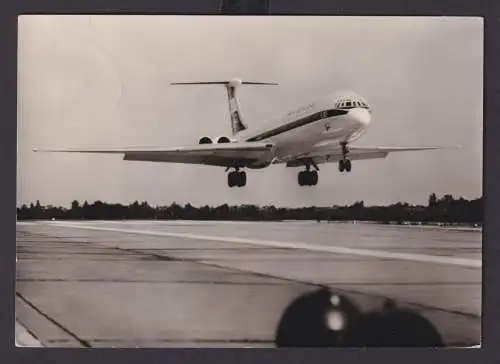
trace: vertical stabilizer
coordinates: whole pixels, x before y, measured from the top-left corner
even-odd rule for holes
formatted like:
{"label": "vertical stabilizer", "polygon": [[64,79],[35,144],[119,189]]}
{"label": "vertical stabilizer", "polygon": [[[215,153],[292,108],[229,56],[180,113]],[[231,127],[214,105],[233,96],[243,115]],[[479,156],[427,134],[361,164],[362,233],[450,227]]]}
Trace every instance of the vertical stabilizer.
{"label": "vertical stabilizer", "polygon": [[240,107],[239,101],[236,95],[236,90],[237,86],[241,85],[243,83],[239,80],[234,80],[224,85],[227,91],[229,110],[232,132],[233,136],[237,134],[242,131],[247,129],[247,125],[243,122]]}
{"label": "vertical stabilizer", "polygon": [[227,93],[230,118],[232,132],[233,136],[237,134],[242,131],[247,129],[247,125],[243,121],[239,101],[236,94],[236,89],[241,85],[277,85],[277,83],[257,82],[249,82],[243,81],[239,79],[235,79],[228,81],[222,81],[200,82],[186,82],[172,83],[172,85],[209,85],[220,84],[225,86]]}

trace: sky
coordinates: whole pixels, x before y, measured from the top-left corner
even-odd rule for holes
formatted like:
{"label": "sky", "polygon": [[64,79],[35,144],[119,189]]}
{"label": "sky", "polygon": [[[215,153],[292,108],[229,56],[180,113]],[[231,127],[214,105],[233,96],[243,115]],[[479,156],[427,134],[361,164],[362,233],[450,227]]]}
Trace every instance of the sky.
{"label": "sky", "polygon": [[[483,50],[483,22],[481,18],[417,17],[301,17],[192,16],[27,15],[19,17],[18,83],[18,152],[17,205],[38,200],[45,205],[69,206],[72,200],[130,203],[136,200],[158,205],[175,203],[192,205],[247,204],[286,206],[325,206],[349,204],[362,200],[367,205],[384,205],[400,201],[425,205],[430,194],[460,196],[470,199],[482,196]],[[372,108],[372,121],[363,137],[352,144],[359,146],[462,146],[457,150],[414,152],[392,154],[385,159],[354,161],[351,173],[340,174],[336,164],[321,165],[319,184],[314,187],[299,187],[296,176],[299,169],[276,165],[266,169],[247,171],[247,187],[228,188],[224,168],[175,164],[123,161],[120,155],[58,154],[34,153],[31,148],[117,148],[131,146],[172,146],[197,144],[200,137],[231,135],[226,93],[222,86],[174,87],[170,82],[234,79],[277,82],[279,86],[241,88],[239,94],[243,118],[250,129],[333,92],[348,89],[363,96]]]}

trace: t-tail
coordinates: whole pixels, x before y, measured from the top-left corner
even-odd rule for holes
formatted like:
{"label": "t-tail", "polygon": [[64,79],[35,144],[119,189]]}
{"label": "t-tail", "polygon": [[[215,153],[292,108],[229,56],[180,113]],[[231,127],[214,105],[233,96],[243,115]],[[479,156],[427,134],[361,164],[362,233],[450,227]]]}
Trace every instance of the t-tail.
{"label": "t-tail", "polygon": [[243,85],[278,85],[277,83],[261,82],[251,82],[243,81],[239,79],[233,79],[228,81],[220,81],[198,82],[182,82],[172,83],[172,85],[213,85],[217,84],[224,85],[227,92],[229,109],[232,132],[233,136],[247,129],[247,125],[244,123],[241,112],[240,107],[239,101],[236,94],[236,90],[238,86]]}

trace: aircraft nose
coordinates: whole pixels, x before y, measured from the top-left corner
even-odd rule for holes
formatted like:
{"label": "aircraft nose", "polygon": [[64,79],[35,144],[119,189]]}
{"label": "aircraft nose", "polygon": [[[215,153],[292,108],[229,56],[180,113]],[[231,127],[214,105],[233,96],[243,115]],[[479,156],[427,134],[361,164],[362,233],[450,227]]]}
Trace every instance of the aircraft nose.
{"label": "aircraft nose", "polygon": [[363,108],[354,108],[349,111],[349,116],[364,126],[366,126],[370,123],[371,119],[371,115],[369,111]]}

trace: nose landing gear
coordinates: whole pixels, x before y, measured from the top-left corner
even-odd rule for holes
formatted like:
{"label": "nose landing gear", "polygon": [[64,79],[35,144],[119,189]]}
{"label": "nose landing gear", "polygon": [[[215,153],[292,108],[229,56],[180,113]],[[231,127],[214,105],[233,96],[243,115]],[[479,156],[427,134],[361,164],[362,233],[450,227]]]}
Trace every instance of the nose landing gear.
{"label": "nose landing gear", "polygon": [[347,142],[342,142],[341,145],[343,158],[339,161],[338,168],[339,166],[339,171],[342,172],[347,171],[345,172],[350,172],[352,167],[351,162],[347,157],[349,151],[348,147]]}
{"label": "nose landing gear", "polygon": [[349,159],[343,159],[339,161],[339,171],[342,172],[347,171],[345,172],[350,172],[352,167],[351,162]]}

